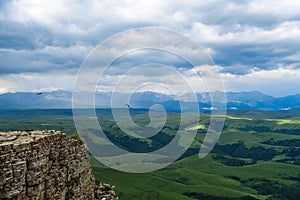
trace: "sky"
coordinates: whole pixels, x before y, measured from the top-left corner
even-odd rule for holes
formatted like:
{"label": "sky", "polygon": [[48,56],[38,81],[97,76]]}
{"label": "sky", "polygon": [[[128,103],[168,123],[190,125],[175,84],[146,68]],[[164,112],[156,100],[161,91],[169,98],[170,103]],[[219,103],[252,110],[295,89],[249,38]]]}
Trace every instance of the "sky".
{"label": "sky", "polygon": [[[187,0],[183,1],[175,0],[144,0],[140,1],[128,0],[63,0],[57,1],[45,0],[41,1],[35,0],[1,0],[0,5],[0,93],[23,91],[38,91],[73,90],[76,75],[81,65],[92,49],[104,40],[115,34],[136,28],[153,27],[159,27],[173,30],[190,38],[201,46],[213,60],[220,74],[226,91],[251,91],[256,90],[277,97],[300,93],[300,0],[254,0],[250,1],[242,0],[212,0],[208,1]],[[182,71],[182,62],[171,56],[161,56],[150,51],[150,55],[141,56],[137,59],[147,59],[151,62],[161,59],[171,60],[174,68]],[[109,81],[119,79],[123,64],[116,71],[112,70],[101,86],[104,92],[113,89]],[[188,77],[191,84],[197,85],[198,83],[192,75]],[[148,76],[156,76],[157,74],[144,75],[135,77],[140,80]],[[131,62],[131,65],[137,64],[135,59],[128,58],[125,62]],[[132,37],[130,42],[138,41],[139,37]],[[192,70],[186,70],[185,75]]]}

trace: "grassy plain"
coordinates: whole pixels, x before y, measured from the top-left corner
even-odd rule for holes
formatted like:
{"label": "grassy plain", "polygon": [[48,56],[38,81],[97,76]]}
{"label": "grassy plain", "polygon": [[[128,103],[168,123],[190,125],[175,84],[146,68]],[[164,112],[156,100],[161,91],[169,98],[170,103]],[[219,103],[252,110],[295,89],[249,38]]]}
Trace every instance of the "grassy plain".
{"label": "grassy plain", "polygon": [[[186,127],[185,131],[198,130],[195,140],[188,151],[178,160],[165,168],[151,173],[135,174],[116,171],[105,166],[91,156],[91,162],[95,176],[101,182],[106,182],[116,186],[120,199],[217,199],[268,199],[272,200],[279,199],[298,199],[300,190],[300,118],[286,114],[282,114],[282,119],[278,113],[247,111],[243,113],[230,113],[226,118],[224,129],[217,144],[211,153],[201,160],[197,155],[201,146],[210,118],[209,114],[202,114],[199,124],[195,126],[186,118]],[[77,134],[70,110],[32,110],[30,111],[9,111],[0,113],[0,131],[43,129],[54,129],[63,131],[70,135]],[[168,119],[162,130],[154,137],[146,139],[137,139],[128,136],[118,128],[109,111],[101,109],[98,113],[99,121],[108,137],[119,146],[125,149],[136,152],[148,152],[161,148],[173,139],[179,125],[180,113],[168,113]],[[134,121],[141,125],[146,125],[150,122],[145,111],[132,112]]]}

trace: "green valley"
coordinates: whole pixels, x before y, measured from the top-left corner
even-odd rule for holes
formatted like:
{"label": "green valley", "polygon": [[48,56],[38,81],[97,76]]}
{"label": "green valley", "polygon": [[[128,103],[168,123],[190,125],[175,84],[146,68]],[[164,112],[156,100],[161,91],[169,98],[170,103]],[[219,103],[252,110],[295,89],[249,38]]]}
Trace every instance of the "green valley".
{"label": "green valley", "polygon": [[[201,118],[198,126],[189,126],[189,121],[185,120],[186,126],[185,131],[198,130],[195,140],[188,150],[175,162],[163,169],[151,173],[135,174],[116,171],[105,166],[91,156],[91,162],[95,176],[102,182],[107,182],[116,186],[118,194],[121,199],[209,199],[266,199],[270,200],[281,199],[297,199],[300,195],[300,129],[299,116],[276,112],[246,111],[229,112],[225,122],[223,133],[212,151],[204,159],[199,159],[198,154],[209,123],[210,115],[201,113]],[[170,142],[176,133],[180,119],[180,113],[168,113],[168,118],[162,130],[154,136],[146,139],[134,138],[121,131],[113,120],[110,110],[97,110],[98,120],[108,138],[120,147],[133,152],[148,152],[159,149]],[[53,129],[63,131],[70,135],[76,135],[76,131],[70,110],[33,110],[29,111],[8,111],[0,114],[0,131],[43,129]],[[146,110],[136,110],[131,112],[132,117],[137,124],[144,125],[149,123],[149,118]],[[92,138],[88,138],[97,144],[97,141]]]}

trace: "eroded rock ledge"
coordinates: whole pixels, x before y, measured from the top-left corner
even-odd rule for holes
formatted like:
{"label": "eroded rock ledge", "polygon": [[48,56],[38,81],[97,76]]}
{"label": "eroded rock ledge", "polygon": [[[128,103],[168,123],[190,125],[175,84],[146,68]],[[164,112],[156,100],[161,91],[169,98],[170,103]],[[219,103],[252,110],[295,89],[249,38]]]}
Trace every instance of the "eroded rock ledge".
{"label": "eroded rock ledge", "polygon": [[28,200],[53,199],[59,200],[72,199],[80,200],[99,199],[103,200],[114,199],[118,199],[113,187],[106,184],[97,185],[90,166],[88,150],[85,145],[79,140],[71,138],[65,134],[57,131],[18,131],[10,132],[0,133],[0,199]]}

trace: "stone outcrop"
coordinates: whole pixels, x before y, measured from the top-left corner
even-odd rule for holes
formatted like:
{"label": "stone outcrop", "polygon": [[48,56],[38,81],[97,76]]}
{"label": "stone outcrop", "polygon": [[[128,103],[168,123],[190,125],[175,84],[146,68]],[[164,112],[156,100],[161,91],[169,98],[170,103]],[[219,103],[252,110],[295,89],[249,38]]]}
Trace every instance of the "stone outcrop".
{"label": "stone outcrop", "polygon": [[29,200],[51,199],[59,200],[72,199],[80,200],[99,199],[103,200],[114,199],[118,199],[113,188],[115,187],[104,184],[97,185],[90,166],[88,150],[83,142],[77,139],[71,138],[65,134],[57,131],[19,131],[15,132],[0,133],[0,199]]}

